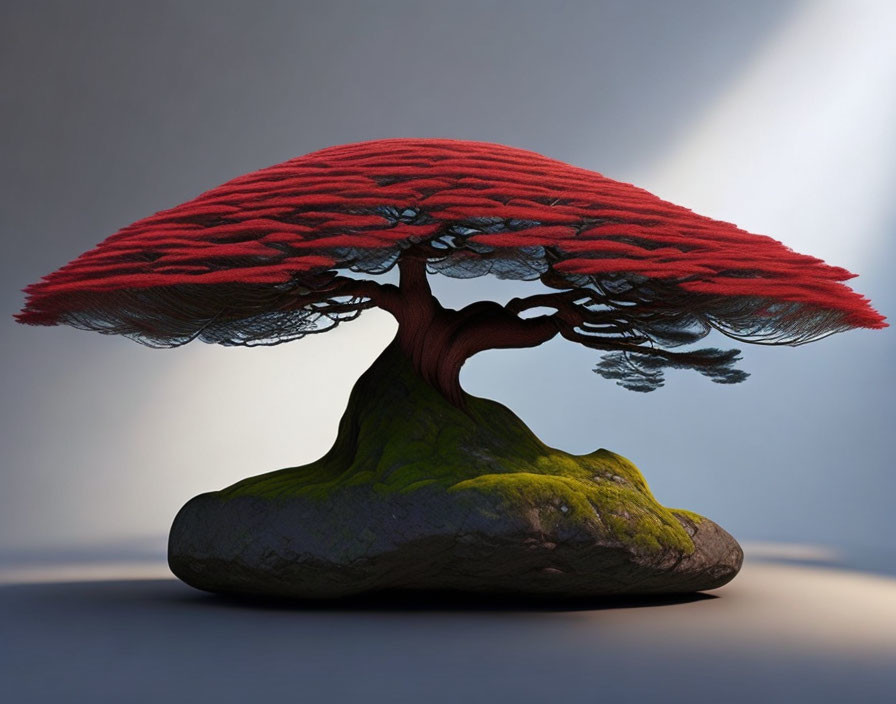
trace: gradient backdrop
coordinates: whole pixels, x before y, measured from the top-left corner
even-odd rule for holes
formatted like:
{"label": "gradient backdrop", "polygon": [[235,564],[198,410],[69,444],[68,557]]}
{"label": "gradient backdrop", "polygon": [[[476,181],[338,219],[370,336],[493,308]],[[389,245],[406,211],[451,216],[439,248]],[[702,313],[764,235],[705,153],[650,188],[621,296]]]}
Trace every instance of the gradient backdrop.
{"label": "gradient backdrop", "polygon": [[[396,325],[377,310],[329,334],[278,347],[246,350],[194,345],[166,352],[68,328],[27,328],[13,323],[23,286],[73,258],[122,226],[236,176],[325,146],[382,137],[448,137],[498,142],[536,151],[640,186],[711,217],[728,220],[862,274],[852,283],[886,315],[896,312],[893,185],[896,181],[896,5],[890,2],[714,2],[305,2],[7,2],[0,7],[0,173],[2,408],[0,434],[0,559],[161,555],[170,521],[187,498],[254,474],[315,459],[328,448],[352,383],[390,339]],[[606,446],[638,463],[661,502],[706,513],[741,539],[826,544],[893,567],[894,331],[890,330],[849,332],[800,349],[746,347],[743,365],[753,376],[739,387],[717,386],[697,374],[670,373],[666,388],[646,395],[627,392],[591,373],[597,354],[558,340],[534,350],[486,352],[467,363],[461,379],[468,391],[506,403],[550,445],[582,453]],[[445,303],[522,295],[529,285],[487,279],[460,281],[435,278],[434,287]]]}

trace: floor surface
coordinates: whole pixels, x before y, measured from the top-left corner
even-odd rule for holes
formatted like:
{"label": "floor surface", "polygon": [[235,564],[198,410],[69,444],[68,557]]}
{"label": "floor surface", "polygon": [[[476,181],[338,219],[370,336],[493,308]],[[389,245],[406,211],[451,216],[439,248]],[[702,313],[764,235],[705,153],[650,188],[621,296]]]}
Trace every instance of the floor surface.
{"label": "floor surface", "polygon": [[619,601],[557,605],[429,600],[396,600],[338,606],[248,603],[206,595],[165,576],[161,566],[138,573],[130,566],[106,567],[104,573],[61,573],[56,581],[20,579],[0,586],[0,678],[5,702],[267,702],[515,702],[661,701],[666,702],[896,702],[896,579],[827,568],[748,562],[736,580],[709,596],[672,603]]}

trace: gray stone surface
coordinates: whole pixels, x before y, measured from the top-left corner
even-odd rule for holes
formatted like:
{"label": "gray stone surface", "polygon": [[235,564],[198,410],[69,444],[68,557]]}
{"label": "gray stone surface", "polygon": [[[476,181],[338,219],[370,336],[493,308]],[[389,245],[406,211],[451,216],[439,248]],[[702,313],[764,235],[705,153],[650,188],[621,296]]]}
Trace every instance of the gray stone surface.
{"label": "gray stone surface", "polygon": [[407,493],[378,493],[370,484],[343,488],[324,499],[297,496],[270,498],[252,496],[222,497],[218,492],[199,495],[186,504],[174,521],[169,540],[169,566],[180,579],[199,589],[222,593],[300,598],[333,598],[381,590],[454,590],[528,596],[583,597],[602,595],[680,593],[714,589],[730,581],[739,571],[744,555],[736,540],[712,521],[673,511],[695,544],[692,553],[668,546],[657,550],[623,544],[595,527],[599,522],[556,519],[563,507],[548,503],[525,512],[509,513],[489,495],[476,492],[449,492],[434,486]]}

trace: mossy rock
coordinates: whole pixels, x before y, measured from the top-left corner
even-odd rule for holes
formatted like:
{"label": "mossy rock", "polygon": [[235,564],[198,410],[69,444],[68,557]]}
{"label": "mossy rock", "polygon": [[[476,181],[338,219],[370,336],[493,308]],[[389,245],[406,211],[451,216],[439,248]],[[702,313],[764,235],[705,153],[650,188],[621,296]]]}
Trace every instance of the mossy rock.
{"label": "mossy rock", "polygon": [[221,491],[199,495],[176,516],[169,540],[169,564],[176,575],[196,588],[225,593],[303,598],[338,597],[383,590],[451,590],[498,594],[569,596],[680,593],[711,589],[727,583],[739,570],[743,554],[736,541],[715,523],[689,512],[663,508],[654,498],[637,468],[625,458],[603,449],[579,457],[546,446],[509,409],[492,401],[465,395],[465,409],[454,407],[418,375],[393,344],[356,383],[332,450],[315,463],[249,478]]}

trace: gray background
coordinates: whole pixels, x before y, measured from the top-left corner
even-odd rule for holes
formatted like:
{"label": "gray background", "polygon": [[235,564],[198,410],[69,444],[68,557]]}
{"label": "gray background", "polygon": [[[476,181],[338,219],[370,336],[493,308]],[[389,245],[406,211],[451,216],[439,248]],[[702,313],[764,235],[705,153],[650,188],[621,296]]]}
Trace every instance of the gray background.
{"label": "gray background", "polygon": [[[160,554],[171,518],[188,497],[260,472],[312,460],[327,449],[352,383],[390,338],[395,323],[376,311],[327,335],[269,349],[240,350],[194,345],[166,352],[67,328],[27,328],[13,323],[23,286],[70,260],[125,224],[181,202],[236,175],[333,144],[385,137],[434,136],[494,141],[540,152],[642,187],[708,215],[766,234],[862,274],[854,283],[885,315],[895,310],[892,185],[896,179],[896,58],[889,35],[895,15],[889,2],[687,2],[262,2],[4,2],[0,11],[0,222],[5,254],[0,260],[2,418],[0,444],[0,556]],[[666,387],[649,395],[628,393],[591,373],[596,353],[558,341],[534,350],[484,353],[467,363],[461,379],[468,391],[509,404],[548,444],[583,453],[605,446],[638,463],[661,502],[706,513],[743,540],[812,542],[892,562],[894,332],[854,331],[797,349],[745,348],[743,365],[753,376],[739,387],[716,386],[696,374],[671,373]],[[499,300],[525,291],[526,283],[435,281],[436,290],[450,305],[489,295]]]}

